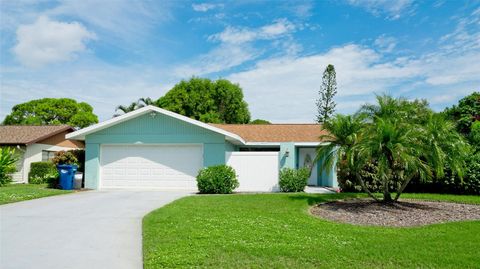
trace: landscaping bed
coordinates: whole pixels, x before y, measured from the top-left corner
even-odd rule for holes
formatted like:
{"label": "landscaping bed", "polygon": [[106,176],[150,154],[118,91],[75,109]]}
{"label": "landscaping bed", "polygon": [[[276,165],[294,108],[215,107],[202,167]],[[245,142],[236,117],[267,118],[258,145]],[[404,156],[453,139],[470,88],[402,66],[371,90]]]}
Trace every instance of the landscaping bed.
{"label": "landscaping bed", "polygon": [[426,225],[430,224],[469,220],[480,220],[480,205],[467,204],[447,202],[411,200],[403,200],[396,203],[384,204],[368,199],[348,199],[346,200],[335,201],[320,204],[311,208],[310,212],[316,216],[334,221],[352,224],[402,227]]}

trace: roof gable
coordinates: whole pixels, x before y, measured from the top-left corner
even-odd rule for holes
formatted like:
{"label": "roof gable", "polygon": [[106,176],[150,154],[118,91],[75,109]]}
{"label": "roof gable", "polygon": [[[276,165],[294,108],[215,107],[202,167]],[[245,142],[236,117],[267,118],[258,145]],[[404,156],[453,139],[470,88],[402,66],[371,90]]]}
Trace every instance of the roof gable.
{"label": "roof gable", "polygon": [[[116,126],[120,124],[139,117],[145,115],[153,113],[152,116],[154,117],[155,113],[159,113],[164,116],[178,120],[186,124],[190,124],[201,128],[213,132],[224,135],[227,140],[235,144],[244,144],[244,140],[236,134],[230,132],[205,123],[195,120],[173,112],[153,106],[147,106],[134,111],[133,111],[111,119],[85,128],[69,134],[67,135],[67,139],[84,140],[87,135],[97,133],[108,128]],[[144,128],[143,130],[149,129],[148,128]],[[116,130],[113,127],[112,130]],[[140,128],[139,131],[142,131]]]}

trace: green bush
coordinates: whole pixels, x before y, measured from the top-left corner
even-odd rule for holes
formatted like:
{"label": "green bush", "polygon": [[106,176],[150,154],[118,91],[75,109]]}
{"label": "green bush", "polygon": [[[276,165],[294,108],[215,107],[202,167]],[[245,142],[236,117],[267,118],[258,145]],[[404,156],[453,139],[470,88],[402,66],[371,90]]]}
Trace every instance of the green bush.
{"label": "green bush", "polygon": [[48,183],[50,187],[55,187],[57,184],[59,175],[55,165],[52,162],[49,161],[45,162],[35,162],[31,163],[30,171],[28,176],[29,184],[41,184]]}
{"label": "green bush", "polygon": [[78,165],[78,160],[74,153],[71,151],[60,151],[56,152],[54,157],[52,160],[53,164],[57,165],[70,164],[74,165]]}
{"label": "green bush", "polygon": [[308,183],[308,179],[310,176],[310,170],[307,168],[294,169],[290,168],[283,168],[280,173],[280,179],[279,183],[281,192],[303,192]]}
{"label": "green bush", "polygon": [[200,193],[209,194],[225,194],[232,193],[233,190],[239,186],[239,184],[235,170],[231,167],[226,165],[217,165],[204,168],[200,171],[197,177],[197,186]]}
{"label": "green bush", "polygon": [[18,159],[18,158],[15,154],[15,149],[14,149],[6,147],[1,148],[0,146],[0,186],[3,186],[9,184],[12,180],[11,176],[10,174],[15,172],[16,170],[15,164]]}
{"label": "green bush", "polygon": [[[338,166],[337,179],[338,185],[342,192],[363,192],[363,190],[355,175],[340,162]],[[368,162],[365,166],[359,173],[366,187],[372,192],[382,192],[383,188],[382,182],[378,176],[378,168],[375,162]],[[389,190],[392,192],[399,188],[401,181],[396,178],[389,181]]]}

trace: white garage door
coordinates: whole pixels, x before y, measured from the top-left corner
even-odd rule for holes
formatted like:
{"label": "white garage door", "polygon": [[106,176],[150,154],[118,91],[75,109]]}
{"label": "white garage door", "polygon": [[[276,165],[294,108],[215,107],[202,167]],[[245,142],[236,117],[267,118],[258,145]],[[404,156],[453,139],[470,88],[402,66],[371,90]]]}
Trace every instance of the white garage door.
{"label": "white garage door", "polygon": [[203,148],[199,145],[124,145],[103,145],[101,151],[101,174],[100,183],[102,188],[156,188],[163,189],[196,190],[196,176],[198,172],[203,166]]}

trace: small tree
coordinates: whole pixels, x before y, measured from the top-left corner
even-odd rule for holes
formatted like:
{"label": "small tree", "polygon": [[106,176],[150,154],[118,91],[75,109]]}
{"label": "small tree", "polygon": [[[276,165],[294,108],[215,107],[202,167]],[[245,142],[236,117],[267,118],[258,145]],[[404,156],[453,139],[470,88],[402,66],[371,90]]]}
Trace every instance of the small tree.
{"label": "small tree", "polygon": [[335,69],[333,65],[329,64],[325,70],[323,74],[322,80],[322,84],[319,91],[319,98],[316,103],[317,107],[318,113],[316,120],[317,122],[322,123],[326,122],[333,114],[335,110],[336,104],[333,99],[337,92],[336,74]]}

